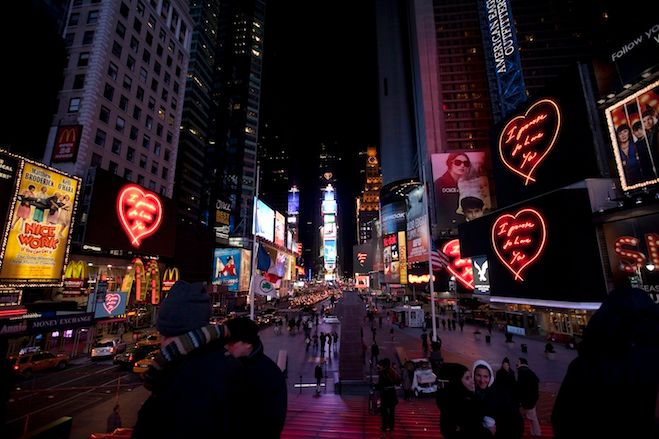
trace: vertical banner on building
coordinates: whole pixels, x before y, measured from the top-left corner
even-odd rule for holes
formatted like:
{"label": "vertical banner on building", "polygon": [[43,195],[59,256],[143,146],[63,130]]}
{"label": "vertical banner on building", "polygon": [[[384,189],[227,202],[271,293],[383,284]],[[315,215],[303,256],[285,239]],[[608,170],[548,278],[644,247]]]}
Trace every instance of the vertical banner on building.
{"label": "vertical banner on building", "polygon": [[63,125],[58,127],[52,152],[51,163],[76,162],[82,131],[82,125]]}
{"label": "vertical banner on building", "polygon": [[408,284],[407,275],[407,255],[406,234],[403,230],[398,233],[398,240],[399,260],[400,284]]}
{"label": "vertical banner on building", "polygon": [[79,179],[28,161],[24,159],[17,187],[9,206],[10,212],[5,228],[3,252],[0,256],[0,282],[13,284],[60,285],[62,278],[63,269],[68,256],[69,239],[80,183]]}
{"label": "vertical banner on building", "polygon": [[430,238],[429,240],[428,216],[426,209],[424,186],[418,186],[407,194],[406,202],[407,204],[407,263],[427,262],[428,258]]}

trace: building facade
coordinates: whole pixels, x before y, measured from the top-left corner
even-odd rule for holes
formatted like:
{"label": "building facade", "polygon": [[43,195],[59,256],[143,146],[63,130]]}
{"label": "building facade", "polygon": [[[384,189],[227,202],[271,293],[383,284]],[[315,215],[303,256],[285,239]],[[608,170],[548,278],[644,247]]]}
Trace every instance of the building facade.
{"label": "building facade", "polygon": [[380,202],[380,189],[382,185],[382,180],[376,148],[371,146],[367,148],[366,154],[365,183],[363,192],[357,199],[357,223],[358,243],[363,244],[372,238],[371,222],[375,219],[379,218]]}

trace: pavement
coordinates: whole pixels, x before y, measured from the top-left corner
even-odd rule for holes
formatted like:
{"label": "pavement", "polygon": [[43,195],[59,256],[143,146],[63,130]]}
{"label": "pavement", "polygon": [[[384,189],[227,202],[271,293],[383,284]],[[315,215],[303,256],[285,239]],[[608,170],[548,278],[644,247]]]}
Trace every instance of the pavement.
{"label": "pavement", "polygon": [[[495,371],[499,369],[503,358],[509,357],[513,367],[518,357],[523,356],[528,359],[530,367],[540,378],[540,400],[538,404],[538,413],[541,423],[548,424],[555,398],[570,361],[576,357],[576,351],[567,349],[560,345],[555,345],[557,355],[553,361],[544,357],[544,341],[516,335],[512,344],[506,343],[502,332],[493,332],[490,344],[484,342],[487,331],[480,327],[482,334],[479,340],[474,336],[475,326],[465,325],[463,331],[437,330],[442,342],[442,353],[445,361],[462,363],[469,366],[479,358],[489,362]],[[305,352],[304,331],[290,333],[283,327],[280,335],[275,334],[273,325],[260,331],[266,354],[276,362],[281,350],[286,350],[288,357],[288,400],[313,397],[315,390],[314,368],[317,363],[322,362],[325,374],[321,396],[333,394],[339,368],[339,347],[333,345],[331,352],[321,353],[317,347]],[[120,406],[120,412],[124,426],[134,426],[139,408],[149,394],[142,386],[129,392],[124,392],[102,403],[74,415],[71,439],[87,439],[92,432],[104,432],[107,418],[117,402]],[[377,341],[381,350],[380,358],[387,357],[395,360],[395,346],[403,346],[411,358],[423,357],[419,328],[400,328],[384,318],[382,328],[378,327],[376,318]],[[324,323],[321,318],[319,325],[311,331],[328,332],[335,330],[339,333],[339,346],[342,340],[339,324]],[[365,343],[370,347],[372,340],[370,325],[363,321]],[[364,369],[365,381],[372,372],[368,365],[369,351]],[[527,344],[528,353],[522,354],[521,343]],[[394,330],[393,339],[389,333],[391,326]]]}

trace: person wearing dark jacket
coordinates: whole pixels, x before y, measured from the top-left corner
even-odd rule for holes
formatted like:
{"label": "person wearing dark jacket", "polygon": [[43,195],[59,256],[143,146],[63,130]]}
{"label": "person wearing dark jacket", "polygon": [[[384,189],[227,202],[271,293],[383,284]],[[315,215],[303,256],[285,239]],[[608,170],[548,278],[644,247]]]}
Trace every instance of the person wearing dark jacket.
{"label": "person wearing dark jacket", "polygon": [[466,366],[456,363],[446,363],[443,369],[448,382],[445,387],[437,392],[436,402],[440,412],[440,429],[443,436],[447,439],[485,439],[492,438],[495,427],[488,428],[484,426],[485,410],[482,402],[475,397],[473,374]]}
{"label": "person wearing dark jacket", "polygon": [[495,438],[512,439],[521,438],[523,431],[523,420],[520,414],[519,406],[515,397],[514,389],[510,389],[506,387],[509,383],[504,379],[504,383],[498,383],[495,379],[491,366],[485,360],[477,360],[473,366],[476,399],[482,402],[485,415],[493,418],[496,424]]}
{"label": "person wearing dark jacket", "polygon": [[227,329],[221,325],[208,325],[211,314],[210,298],[202,284],[192,284],[178,280],[161,303],[156,326],[161,336],[161,351],[154,357],[154,363],[145,374],[145,387],[152,392],[138,412],[138,418],[133,430],[132,438],[160,438],[207,437],[211,434],[217,437],[236,437],[245,427],[235,421],[246,409],[238,403],[239,399],[240,370],[236,361],[227,356],[222,341]]}
{"label": "person wearing dark jacket", "polygon": [[395,386],[400,383],[400,378],[397,372],[391,366],[391,362],[387,357],[378,362],[378,381],[376,388],[380,393],[380,405],[382,421],[381,428],[382,432],[394,430],[395,414],[395,407],[398,403],[398,400]]}
{"label": "person wearing dark jacket", "polygon": [[230,354],[240,362],[246,379],[244,394],[248,397],[249,416],[257,418],[259,422],[251,422],[243,427],[244,436],[262,439],[279,438],[283,429],[287,410],[287,389],[284,374],[273,360],[264,354],[263,345],[258,335],[258,327],[256,323],[248,318],[235,318],[227,321],[226,325],[230,334],[225,340],[225,345]]}
{"label": "person wearing dark jacket", "polygon": [[531,436],[541,436],[541,431],[536,410],[536,405],[539,398],[539,380],[537,376],[528,366],[528,362],[526,358],[520,357],[517,362],[518,380],[518,393],[522,415],[531,422]]}
{"label": "person wearing dark jacket", "polygon": [[659,437],[659,335],[659,307],[644,290],[627,288],[612,291],[589,321],[578,347],[578,356],[570,364],[557,396],[551,417],[555,438],[559,439],[583,437],[605,437],[647,439]]}
{"label": "person wearing dark jacket", "polygon": [[494,386],[494,392],[496,399],[496,411],[495,418],[497,422],[497,428],[496,437],[501,438],[517,439],[522,437],[524,426],[522,417],[519,408],[519,402],[517,392],[517,383],[513,369],[511,367],[509,357],[505,357],[502,362],[502,367],[497,371]]}

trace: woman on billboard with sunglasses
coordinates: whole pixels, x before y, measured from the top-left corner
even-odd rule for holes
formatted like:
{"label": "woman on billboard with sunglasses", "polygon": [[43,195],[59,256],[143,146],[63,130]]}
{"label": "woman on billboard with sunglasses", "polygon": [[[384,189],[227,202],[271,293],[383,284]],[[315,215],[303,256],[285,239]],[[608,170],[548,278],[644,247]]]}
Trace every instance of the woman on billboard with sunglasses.
{"label": "woman on billboard with sunglasses", "polygon": [[447,169],[445,173],[435,181],[435,190],[438,202],[438,212],[440,216],[445,216],[448,221],[439,221],[450,227],[454,227],[463,220],[456,212],[459,206],[460,193],[458,186],[458,182],[468,174],[472,163],[466,153],[458,152],[448,154],[446,161]]}

